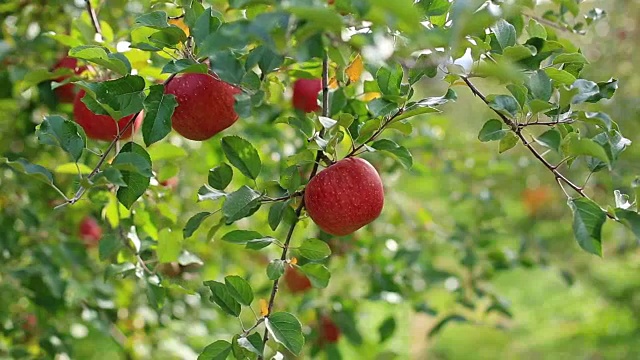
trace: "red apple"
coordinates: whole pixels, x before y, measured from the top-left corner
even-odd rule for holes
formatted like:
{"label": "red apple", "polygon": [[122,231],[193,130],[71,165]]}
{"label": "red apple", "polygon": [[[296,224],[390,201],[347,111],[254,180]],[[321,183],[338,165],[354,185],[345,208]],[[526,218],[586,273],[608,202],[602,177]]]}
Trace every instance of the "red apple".
{"label": "red apple", "polygon": [[22,329],[26,332],[28,333],[32,333],[36,331],[38,326],[38,321],[37,316],[33,313],[29,313],[24,316],[22,325]]}
{"label": "red apple", "polygon": [[294,108],[307,112],[313,112],[320,109],[317,98],[319,93],[322,89],[322,83],[320,79],[297,79],[293,85],[293,96],[292,100]]}
{"label": "red apple", "polygon": [[[89,138],[97,140],[112,141],[116,136],[119,130],[124,128],[134,114],[124,117],[116,122],[113,118],[107,115],[98,115],[89,110],[81,100],[85,96],[85,91],[81,89],[75,97],[73,110],[75,121],[82,127]],[[143,117],[143,113],[140,113],[132,126],[122,135],[120,139],[129,139],[136,130],[140,127]]]}
{"label": "red apple", "polygon": [[80,236],[84,243],[88,247],[92,247],[98,244],[102,236],[102,230],[100,226],[96,220],[93,217],[87,216],[80,222],[79,229]]}
{"label": "red apple", "polygon": [[175,95],[178,105],[172,117],[172,128],[187,139],[201,141],[206,140],[234,124],[239,117],[234,108],[235,99],[234,95],[240,93],[239,89],[208,74],[187,73],[173,79],[165,88],[166,93]]}
{"label": "red apple", "polygon": [[346,158],[330,166],[313,177],[306,187],[304,196],[307,212],[313,221],[324,231],[332,235],[341,236],[352,233],[376,219],[381,213],[384,203],[384,194],[382,182],[375,168],[366,160],[358,158]]}
{"label": "red apple", "polygon": [[333,5],[335,1],[336,0],[329,0],[326,2],[330,5]]}
{"label": "red apple", "polygon": [[337,343],[341,335],[341,331],[335,323],[330,317],[326,316],[322,316],[320,320],[319,337],[321,343]]}
{"label": "red apple", "polygon": [[175,176],[168,179],[164,180],[158,183],[162,186],[172,190],[176,188],[179,182],[178,177]]}
{"label": "red apple", "polygon": [[[72,103],[76,95],[76,90],[75,85],[70,83],[56,88],[54,91],[60,102],[65,103]],[[61,68],[68,68],[73,70],[75,74],[80,74],[87,69],[86,66],[78,66],[77,59],[73,58],[67,56],[61,59],[53,68],[55,70]],[[54,79],[57,82],[61,82],[65,80],[68,76],[65,76]]]}
{"label": "red apple", "polygon": [[302,273],[294,267],[287,267],[284,274],[284,280],[290,292],[294,293],[302,293],[306,292],[312,288],[312,285],[309,279]]}

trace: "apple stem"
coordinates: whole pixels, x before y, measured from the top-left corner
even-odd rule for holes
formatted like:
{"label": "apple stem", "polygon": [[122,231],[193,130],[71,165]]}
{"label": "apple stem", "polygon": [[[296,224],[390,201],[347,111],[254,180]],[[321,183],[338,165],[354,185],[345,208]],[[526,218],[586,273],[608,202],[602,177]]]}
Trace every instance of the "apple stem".
{"label": "apple stem", "polygon": [[[328,116],[329,110],[329,61],[326,49],[324,52],[322,64],[322,105],[322,116]],[[283,245],[283,249],[280,260],[286,260],[292,236],[296,226],[305,207],[304,199],[303,197],[295,212],[295,218],[288,231]],[[279,278],[274,280],[272,289],[267,308],[267,314],[257,322],[262,322],[271,314],[279,286]],[[322,150],[317,150],[316,157],[309,179],[310,180],[317,174],[320,161],[327,157]],[[269,337],[268,329],[265,328],[263,339],[263,348],[265,347]],[[321,129],[319,136],[322,137],[325,129]],[[260,355],[257,360],[264,360],[264,355]]]}

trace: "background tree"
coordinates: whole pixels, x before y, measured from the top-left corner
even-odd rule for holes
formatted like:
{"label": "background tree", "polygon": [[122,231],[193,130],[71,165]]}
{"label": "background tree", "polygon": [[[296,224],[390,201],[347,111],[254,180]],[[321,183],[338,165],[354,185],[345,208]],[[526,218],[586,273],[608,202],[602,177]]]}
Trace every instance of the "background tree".
{"label": "background tree", "polygon": [[[3,22],[0,46],[0,153],[0,246],[3,261],[0,267],[0,355],[11,358],[270,358],[278,353],[287,358],[496,358],[507,353],[517,357],[638,358],[637,248],[640,225],[636,205],[637,150],[631,145],[637,135],[634,67],[637,6],[625,1],[583,3],[576,0],[556,0],[536,6],[535,1],[359,0],[237,1],[156,1],[32,2],[11,0],[0,5]],[[377,175],[384,187],[384,208],[381,203]]]}

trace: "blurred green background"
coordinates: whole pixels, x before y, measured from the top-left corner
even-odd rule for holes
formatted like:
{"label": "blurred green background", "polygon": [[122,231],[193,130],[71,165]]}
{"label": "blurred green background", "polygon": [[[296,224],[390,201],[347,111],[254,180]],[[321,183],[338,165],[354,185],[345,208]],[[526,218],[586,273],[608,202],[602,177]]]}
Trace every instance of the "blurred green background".
{"label": "blurred green background", "polygon": [[[578,247],[571,232],[571,212],[553,176],[521,148],[498,155],[496,143],[480,143],[476,137],[483,123],[495,115],[463,86],[457,86],[458,101],[443,107],[443,113],[416,120],[412,136],[393,135],[414,154],[414,169],[405,172],[395,161],[374,154],[366,157],[381,170],[387,196],[383,215],[365,230],[345,239],[333,240],[334,254],[329,264],[333,275],[329,287],[299,296],[282,291],[275,306],[299,314],[310,343],[317,337],[316,314],[330,311],[345,335],[336,346],[344,359],[640,359],[640,250],[632,234],[619,225],[606,224],[602,259],[588,254]],[[114,223],[115,197],[102,190],[76,205],[52,211],[57,193],[2,166],[0,178],[0,358],[46,358],[44,350],[72,354],[74,359],[194,359],[202,348],[218,337],[230,337],[240,329],[237,321],[221,314],[209,300],[201,282],[233,273],[248,277],[259,297],[266,298],[271,287],[263,272],[268,260],[279,256],[278,249],[257,253],[218,241],[208,241],[206,225],[182,245],[202,260],[203,267],[178,275],[162,310],[151,309],[143,286],[134,279],[102,281],[105,264],[99,261],[96,249],[85,250],[77,236],[77,226],[86,213],[102,219],[104,229]],[[64,32],[75,16],[88,23],[82,7],[72,2],[12,1],[0,4],[2,35],[0,49],[0,156],[21,156],[50,168],[60,165],[60,153],[37,143],[33,129],[51,109],[48,98],[34,89],[20,94],[15,87],[32,68],[49,68],[66,50],[41,34],[46,31]],[[588,193],[601,204],[611,203],[614,189],[633,194],[632,183],[640,173],[640,104],[637,100],[640,84],[635,65],[639,62],[640,0],[585,1],[584,8],[601,7],[609,15],[583,35],[562,34],[580,45],[590,63],[584,71],[597,82],[618,77],[621,86],[613,99],[602,105],[634,144],[621,157],[612,176],[598,173],[590,178]],[[211,209],[211,203],[196,203],[196,191],[206,181],[207,171],[222,160],[218,136],[202,144],[186,142],[174,133],[168,139],[177,153],[159,151],[153,170],[179,174],[179,186],[174,190],[153,185],[148,199],[135,208],[133,222],[149,234],[162,223],[178,232],[195,212]],[[232,128],[228,132],[248,138],[261,150],[266,178],[278,179],[278,154],[301,141],[287,126],[260,120]],[[101,7],[100,18],[114,27],[115,37],[132,22],[125,15],[142,10],[140,2],[108,1],[109,7]],[[419,92],[426,96],[441,96],[448,86],[438,79],[423,81]],[[267,231],[267,211],[261,211],[250,220],[252,228]],[[295,237],[318,236],[315,226],[306,219]],[[486,93],[506,91],[497,84],[480,80],[475,84]],[[73,177],[60,171],[55,173],[63,189],[72,189]],[[580,184],[588,173],[572,169],[567,173]],[[333,359],[336,353],[328,349],[318,357]],[[70,114],[69,105],[61,105],[55,112]],[[30,329],[29,313],[37,317],[37,325]],[[233,226],[246,227],[246,220]],[[247,322],[253,316],[242,313]]]}

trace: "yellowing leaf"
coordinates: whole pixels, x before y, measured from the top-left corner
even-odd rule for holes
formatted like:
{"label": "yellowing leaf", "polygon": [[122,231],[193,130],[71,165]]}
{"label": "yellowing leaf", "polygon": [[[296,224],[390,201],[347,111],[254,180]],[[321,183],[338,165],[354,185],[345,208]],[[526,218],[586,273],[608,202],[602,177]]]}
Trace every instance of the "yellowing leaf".
{"label": "yellowing leaf", "polygon": [[359,53],[352,62],[346,69],[345,71],[351,82],[354,82],[359,80],[364,68],[363,62],[361,57]]}
{"label": "yellowing leaf", "polygon": [[338,88],[338,82],[336,78],[334,77],[330,79],[328,86],[329,88],[334,89]]}
{"label": "yellowing leaf", "polygon": [[377,98],[381,97],[381,94],[378,92],[368,92],[363,95],[363,100],[366,102],[370,101]]}
{"label": "yellowing leaf", "polygon": [[266,300],[264,299],[260,299],[259,301],[260,311],[260,315],[263,316],[267,316],[269,312],[268,311],[268,304]]}
{"label": "yellowing leaf", "polygon": [[292,259],[291,257],[290,264],[295,265],[297,264],[297,259],[298,258],[294,257]]}
{"label": "yellowing leaf", "polygon": [[185,23],[184,21],[184,17],[179,17],[181,18],[169,18],[168,22],[169,24],[177,26],[179,28],[184,31],[184,33],[188,36],[190,35],[189,28]]}

